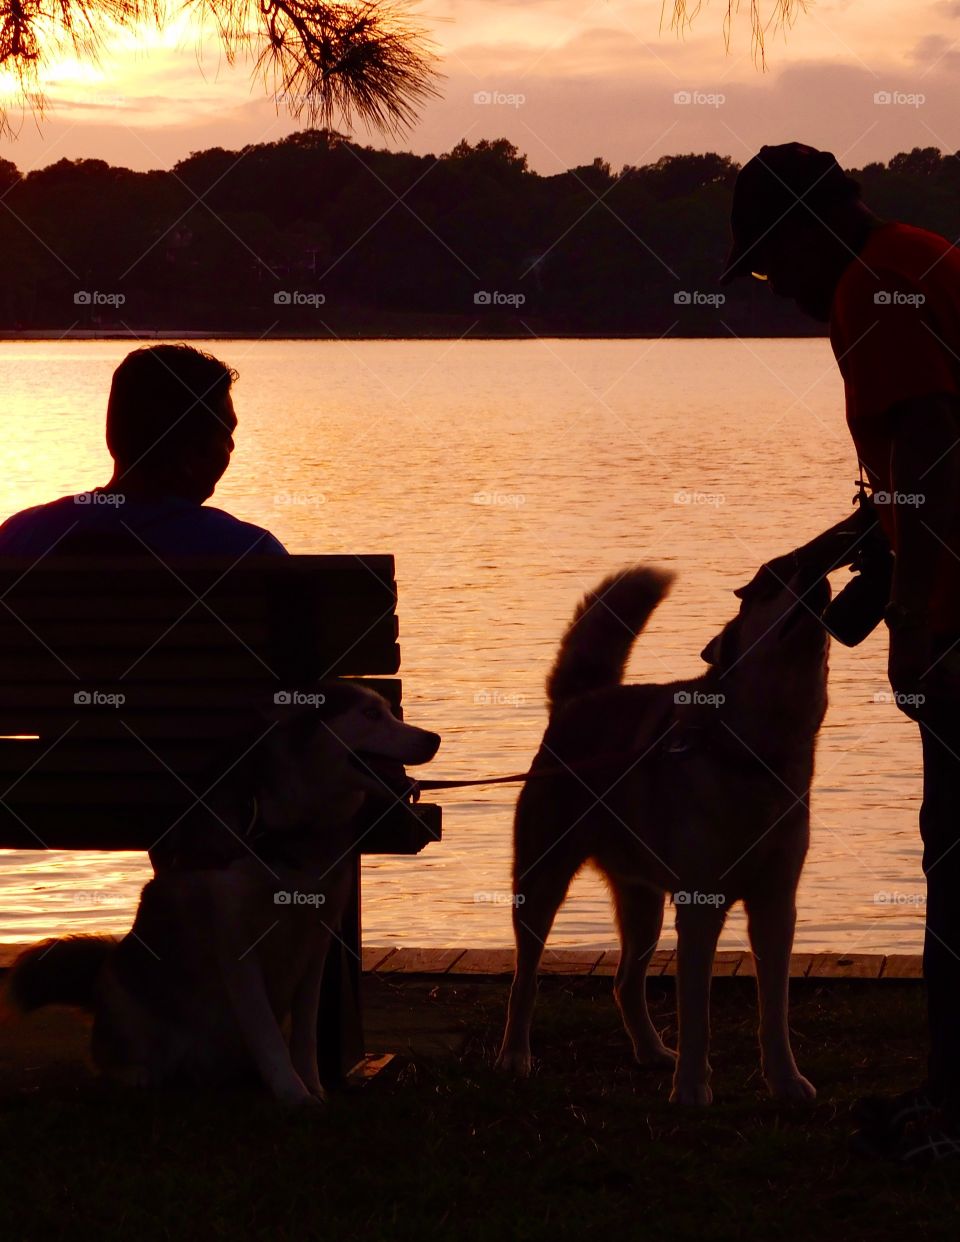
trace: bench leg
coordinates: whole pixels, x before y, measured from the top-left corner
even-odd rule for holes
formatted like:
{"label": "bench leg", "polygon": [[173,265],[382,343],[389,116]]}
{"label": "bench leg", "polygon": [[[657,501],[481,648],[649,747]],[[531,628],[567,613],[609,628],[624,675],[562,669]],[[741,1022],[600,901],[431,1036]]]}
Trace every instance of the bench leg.
{"label": "bench leg", "polygon": [[363,1058],[365,1053],[361,1006],[361,949],[360,858],[358,854],[355,864],[355,878],[352,892],[336,937],[332,940],[324,968],[320,994],[318,1032],[318,1066],[320,1079],[325,1087],[336,1087]]}

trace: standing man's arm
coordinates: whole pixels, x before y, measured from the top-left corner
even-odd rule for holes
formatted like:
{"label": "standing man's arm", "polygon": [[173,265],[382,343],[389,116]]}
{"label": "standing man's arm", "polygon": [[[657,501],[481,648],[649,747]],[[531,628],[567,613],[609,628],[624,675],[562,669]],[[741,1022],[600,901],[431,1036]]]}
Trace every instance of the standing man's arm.
{"label": "standing man's arm", "polygon": [[860,553],[865,537],[879,526],[878,521],[870,508],[864,509],[857,505],[846,518],[796,550],[794,554],[802,564],[817,568],[822,568],[825,573],[851,565]]}
{"label": "standing man's arm", "polygon": [[805,544],[786,554],[777,557],[762,566],[750,583],[734,591],[736,597],[745,598],[760,594],[776,594],[801,566],[826,574],[852,564],[860,552],[865,536],[879,524],[870,511],[852,507],[847,517]]}

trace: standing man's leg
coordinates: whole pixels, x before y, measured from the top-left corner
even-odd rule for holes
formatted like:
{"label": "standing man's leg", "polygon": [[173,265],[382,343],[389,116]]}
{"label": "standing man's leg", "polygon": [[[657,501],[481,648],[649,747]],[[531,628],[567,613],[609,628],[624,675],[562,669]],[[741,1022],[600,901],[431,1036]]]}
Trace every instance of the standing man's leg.
{"label": "standing man's leg", "polygon": [[923,868],[927,883],[927,897],[923,965],[928,1011],[928,1070],[925,1082],[897,1096],[871,1096],[860,1100],[853,1110],[862,1128],[854,1138],[856,1149],[875,1155],[883,1154],[918,1163],[960,1154],[960,713],[941,710],[924,712],[920,729],[923,752],[923,801],[920,814],[920,830],[923,843]]}
{"label": "standing man's leg", "polygon": [[930,1050],[927,1080],[931,1096],[942,1104],[953,1121],[960,1121],[960,711],[950,720],[942,712],[921,724],[924,770],[923,795],[920,823],[923,845],[923,868],[927,881],[927,903],[923,966],[927,992]]}

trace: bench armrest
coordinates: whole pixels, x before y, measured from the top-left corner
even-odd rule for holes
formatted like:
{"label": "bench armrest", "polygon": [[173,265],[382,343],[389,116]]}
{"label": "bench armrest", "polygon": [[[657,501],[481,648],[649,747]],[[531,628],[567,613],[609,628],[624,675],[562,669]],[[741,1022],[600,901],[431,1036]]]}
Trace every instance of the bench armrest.
{"label": "bench armrest", "polygon": [[429,844],[442,839],[442,808],[437,804],[399,802],[390,807],[371,799],[363,814],[365,824],[371,825],[363,837],[360,852],[366,854],[417,855]]}

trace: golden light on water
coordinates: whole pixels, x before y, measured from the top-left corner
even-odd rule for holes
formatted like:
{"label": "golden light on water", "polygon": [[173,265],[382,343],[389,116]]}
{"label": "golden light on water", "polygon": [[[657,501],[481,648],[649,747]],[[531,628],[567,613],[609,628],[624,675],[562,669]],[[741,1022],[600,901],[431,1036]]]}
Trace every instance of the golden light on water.
{"label": "golden light on water", "polygon": [[[212,503],[274,532],[293,553],[391,552],[396,556],[406,718],[443,734],[443,746],[427,775],[456,780],[525,769],[537,748],[545,720],[542,684],[563,628],[582,593],[618,566],[642,560],[678,570],[677,585],[635,648],[629,680],[666,681],[702,672],[699,651],[738,607],[732,593],[765,560],[836,521],[849,507],[852,477],[840,382],[825,340],[608,341],[202,342],[239,369],[237,453]],[[812,842],[799,897],[798,951],[856,944],[862,952],[916,951],[922,933],[921,909],[875,903],[876,892],[921,889],[916,821],[921,769],[916,731],[888,696],[882,633],[854,651],[833,647],[829,712],[821,735],[812,805]],[[365,862],[364,933],[369,944],[505,946],[512,938],[504,908],[473,901],[475,892],[509,890],[513,788],[504,786],[445,794],[444,841],[415,859],[368,858]],[[110,467],[103,441],[105,400],[112,371],[131,342],[0,343],[0,454],[6,512],[106,482]],[[0,940],[29,940],[60,931],[127,930],[148,867],[142,855],[21,853],[4,857],[0,885],[6,916]],[[607,892],[595,875],[579,877],[551,940],[559,946],[615,943]],[[734,910],[723,945],[742,949],[746,929]],[[324,498],[314,505],[289,504],[291,494]],[[810,443],[817,443],[817,471],[810,470]]]}

